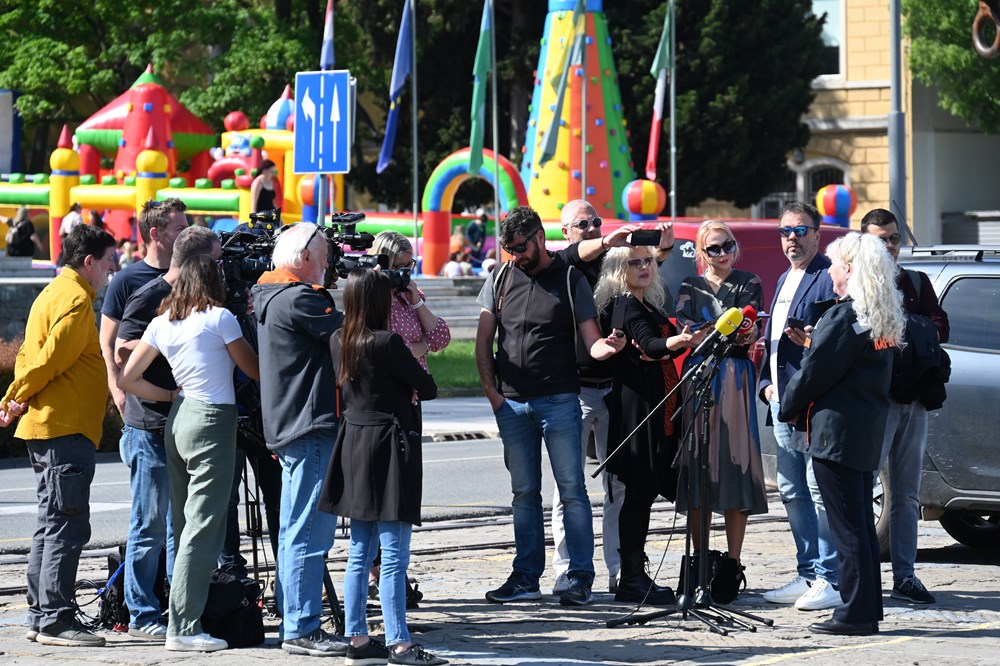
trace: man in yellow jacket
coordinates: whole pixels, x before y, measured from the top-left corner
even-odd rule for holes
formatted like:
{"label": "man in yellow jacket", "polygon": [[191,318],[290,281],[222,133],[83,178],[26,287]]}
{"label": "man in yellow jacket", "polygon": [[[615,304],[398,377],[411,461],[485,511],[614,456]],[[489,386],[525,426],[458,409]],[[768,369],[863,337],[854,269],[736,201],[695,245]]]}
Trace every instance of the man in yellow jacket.
{"label": "man in yellow jacket", "polygon": [[93,304],[97,291],[104,287],[115,266],[115,239],[105,231],[82,224],[67,235],[64,245],[65,268],[36,298],[29,315],[23,344],[16,359],[13,381],[0,402],[0,427],[7,427],[17,416],[21,418],[14,436],[25,440],[36,478],[39,507],[37,527],[32,540],[28,565],[29,639],[47,645],[78,647],[104,646],[105,640],[87,631],[76,619],[74,588],[81,550],[90,538],[89,505],[90,487],[95,471],[95,449],[100,442],[108,392],[104,362],[101,355]]}

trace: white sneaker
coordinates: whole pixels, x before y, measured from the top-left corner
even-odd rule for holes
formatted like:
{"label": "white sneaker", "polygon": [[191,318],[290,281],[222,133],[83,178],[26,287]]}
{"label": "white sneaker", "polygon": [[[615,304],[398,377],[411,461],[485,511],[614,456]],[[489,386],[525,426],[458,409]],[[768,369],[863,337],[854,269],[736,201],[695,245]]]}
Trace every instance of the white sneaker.
{"label": "white sneaker", "polygon": [[565,572],[558,575],[555,583],[552,589],[552,595],[558,596],[569,589],[569,578]]}
{"label": "white sneaker", "polygon": [[811,611],[828,609],[838,606],[843,602],[840,593],[824,579],[819,578],[813,582],[808,591],[806,592],[795,601],[795,608],[799,610]]}
{"label": "white sneaker", "polygon": [[771,591],[765,592],[763,596],[764,600],[770,603],[781,604],[793,604],[810,589],[810,582],[801,576],[797,576],[794,580],[782,587]]}
{"label": "white sneaker", "polygon": [[167,636],[165,643],[165,648],[170,651],[206,652],[210,652],[227,649],[228,645],[226,641],[222,639],[215,638],[205,632],[200,634],[187,636]]}

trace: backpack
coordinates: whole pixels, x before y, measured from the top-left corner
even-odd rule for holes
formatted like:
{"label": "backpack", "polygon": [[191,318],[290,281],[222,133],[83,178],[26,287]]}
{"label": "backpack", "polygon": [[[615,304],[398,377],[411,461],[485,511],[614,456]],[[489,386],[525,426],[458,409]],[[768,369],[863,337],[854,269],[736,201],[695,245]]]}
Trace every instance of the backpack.
{"label": "backpack", "polygon": [[29,220],[22,220],[8,230],[5,236],[5,242],[9,248],[19,246],[30,240],[31,232],[31,224]]}
{"label": "backpack", "polygon": [[264,643],[263,611],[258,601],[261,596],[261,587],[255,580],[247,578],[242,579],[224,571],[216,570],[212,573],[206,604],[201,620],[204,631],[215,637],[225,640],[230,648],[240,648],[256,646]]}
{"label": "backpack", "polygon": [[[107,556],[109,578],[106,591],[106,595],[102,603],[100,621],[105,628],[115,631],[124,631],[128,628],[130,621],[130,612],[125,600],[124,588],[125,576],[129,575],[123,566],[126,556],[126,546],[120,545],[117,553],[112,553]],[[154,587],[154,593],[158,601],[161,612],[167,612],[169,604],[169,587],[166,577],[166,548],[162,548],[160,553]]]}
{"label": "backpack", "polygon": [[904,337],[905,344],[894,348],[894,352],[890,395],[896,402],[908,404],[918,400],[930,411],[941,407],[946,397],[944,385],[950,379],[950,359],[938,341],[936,325],[926,316],[907,313]]}

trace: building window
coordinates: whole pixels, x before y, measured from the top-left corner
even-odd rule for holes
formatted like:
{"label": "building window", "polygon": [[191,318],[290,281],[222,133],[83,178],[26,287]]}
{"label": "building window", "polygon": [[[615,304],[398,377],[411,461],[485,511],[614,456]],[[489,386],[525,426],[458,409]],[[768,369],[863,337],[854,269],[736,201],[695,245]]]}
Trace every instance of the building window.
{"label": "building window", "polygon": [[842,169],[830,166],[822,166],[808,171],[808,195],[806,201],[814,202],[820,189],[828,185],[835,184],[844,184],[844,172]]}
{"label": "building window", "polygon": [[797,200],[796,174],[786,167],[781,184],[772,192],[759,201],[754,216],[758,218],[777,218],[785,205]]}
{"label": "building window", "polygon": [[812,0],[812,11],[815,16],[821,17],[826,14],[821,36],[824,45],[821,72],[821,76],[842,76],[841,58],[842,54],[844,17],[844,0]]}

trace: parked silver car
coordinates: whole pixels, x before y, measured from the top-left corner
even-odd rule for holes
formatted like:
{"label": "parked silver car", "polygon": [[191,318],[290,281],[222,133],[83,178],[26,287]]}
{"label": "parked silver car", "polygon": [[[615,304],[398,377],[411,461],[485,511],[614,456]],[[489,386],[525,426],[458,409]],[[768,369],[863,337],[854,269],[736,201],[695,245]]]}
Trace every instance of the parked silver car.
{"label": "parked silver car", "polygon": [[[939,520],[943,528],[960,543],[974,548],[1000,549],[1000,437],[997,432],[1000,421],[1000,246],[939,245],[902,248],[899,258],[900,265],[927,273],[949,319],[951,330],[949,342],[943,346],[951,357],[952,373],[947,388],[948,398],[943,408],[929,413],[927,450],[923,463],[920,499],[922,517],[926,520]],[[876,526],[884,556],[889,552],[889,514],[881,510],[892,492],[892,480],[883,469],[875,489]],[[771,428],[764,426],[765,406],[758,400],[757,405],[766,475],[772,483],[775,478],[774,454],[776,446]]]}

